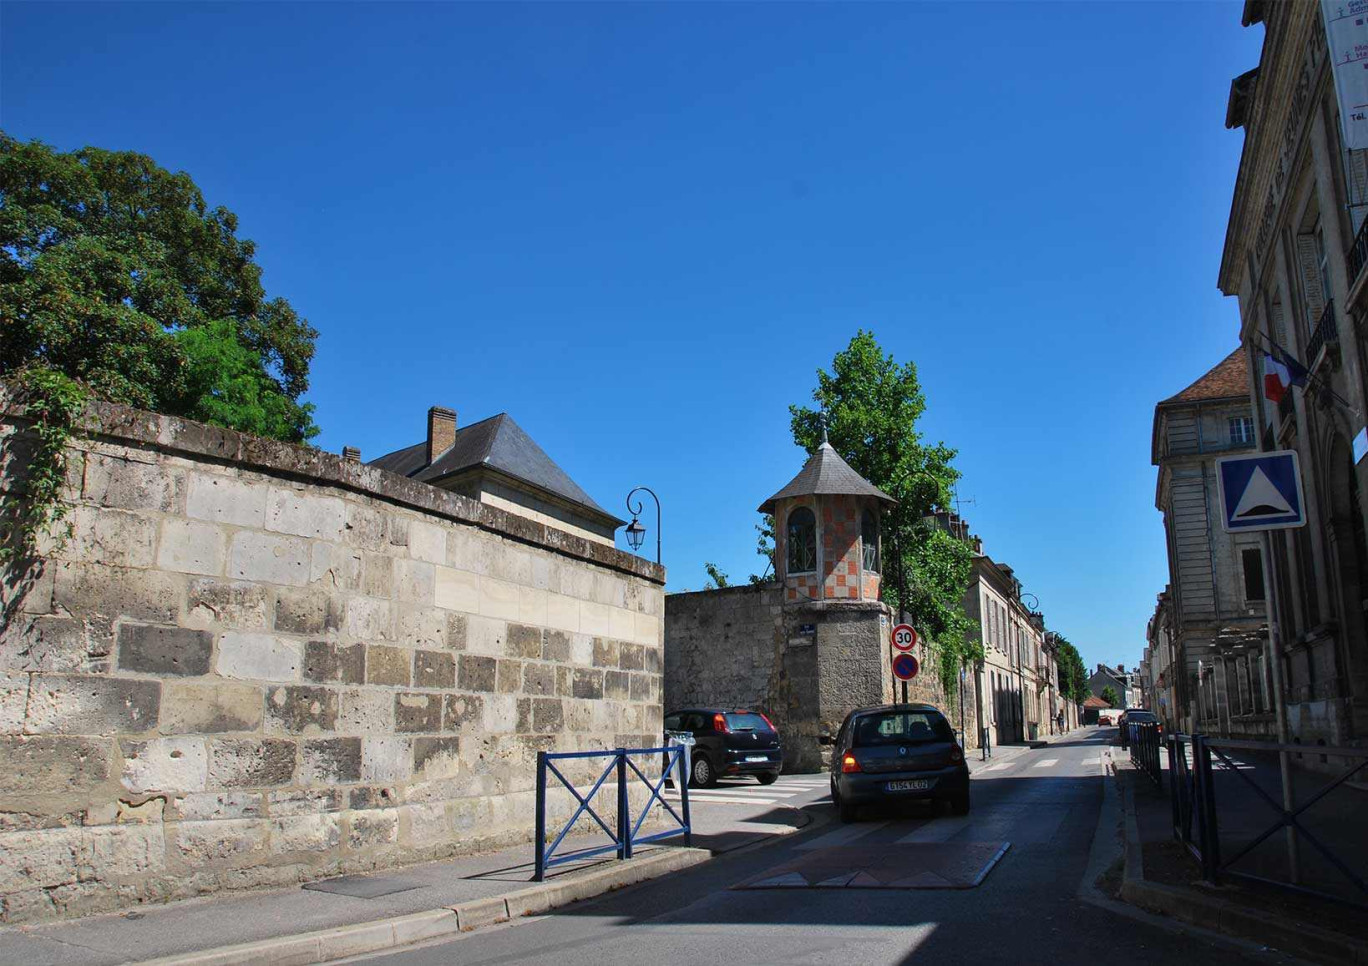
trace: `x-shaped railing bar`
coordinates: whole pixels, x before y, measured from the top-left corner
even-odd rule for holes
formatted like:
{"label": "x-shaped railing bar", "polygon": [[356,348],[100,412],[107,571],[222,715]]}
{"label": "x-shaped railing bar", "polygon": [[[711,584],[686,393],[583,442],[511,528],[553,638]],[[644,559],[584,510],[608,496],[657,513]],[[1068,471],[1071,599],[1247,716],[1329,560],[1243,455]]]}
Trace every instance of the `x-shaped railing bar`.
{"label": "x-shaped railing bar", "polygon": [[570,792],[579,801],[579,806],[572,817],[566,823],[545,853],[545,858],[549,859],[573,827],[581,815],[587,811],[615,844],[619,843],[619,834],[612,830],[593,809],[590,803],[609,775],[613,773],[617,767],[615,758],[607,766],[586,796],[582,797],[574,787],[560,772],[549,759],[546,763],[546,767]]}
{"label": "x-shaped railing bar", "polygon": [[629,838],[634,840],[650,811],[653,804],[658,801],[683,829],[687,823],[674,810],[669,803],[661,794],[661,789],[682,755],[683,747],[673,747],[667,754],[667,763],[660,777],[654,784],[637,766],[630,756],[626,758],[627,766],[638,776],[651,792],[645,805],[630,830]]}
{"label": "x-shaped railing bar", "polygon": [[1314,796],[1289,813],[1248,776],[1244,774],[1219,747],[1208,745],[1228,768],[1249,785],[1280,817],[1278,821],[1258,837],[1249,843],[1233,857],[1221,863],[1221,868],[1229,868],[1279,830],[1290,826],[1299,832],[1336,868],[1361,891],[1368,892],[1368,885],[1348,868],[1298,820],[1299,816],[1367,765],[1368,757],[1326,786]]}

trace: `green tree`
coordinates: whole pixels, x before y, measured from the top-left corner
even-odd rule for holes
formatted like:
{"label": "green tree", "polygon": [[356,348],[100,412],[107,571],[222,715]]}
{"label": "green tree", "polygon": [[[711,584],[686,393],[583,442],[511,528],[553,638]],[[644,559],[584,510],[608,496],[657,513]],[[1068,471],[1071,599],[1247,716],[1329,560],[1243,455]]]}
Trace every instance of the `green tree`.
{"label": "green tree", "polygon": [[753,585],[764,583],[774,571],[774,518],[772,514],[763,514],[762,523],[755,525],[757,537],[756,553],[766,561],[766,568],[759,574],[753,573],[749,575],[749,583]]}
{"label": "green tree", "polygon": [[1109,706],[1114,708],[1118,705],[1120,700],[1119,695],[1115,688],[1111,685],[1106,685],[1103,689],[1100,695],[1101,699],[1106,702]]}
{"label": "green tree", "polygon": [[311,404],[302,403],[317,332],[282,298],[266,298],[253,242],[236,237],[237,217],[224,207],[210,207],[188,174],[168,172],[144,155],[91,148],[62,153],[38,141],[24,142],[0,132],[0,376],[11,377],[32,369],[48,369],[76,380],[103,398],[294,442],[306,441],[317,433]]}
{"label": "green tree", "polygon": [[[795,441],[812,453],[821,442],[823,417],[831,444],[854,469],[899,502],[883,513],[884,578],[883,597],[892,608],[901,609],[927,640],[936,658],[938,674],[947,694],[955,693],[961,662],[980,658],[982,645],[969,634],[975,628],[963,613],[962,600],[971,572],[972,551],[967,544],[926,518],[949,507],[959,474],[952,464],[956,452],[942,443],[926,444],[916,426],[927,406],[913,362],[898,364],[892,355],[884,352],[871,332],[860,330],[834,358],[830,371],[819,370],[812,397],[818,407],[790,406],[791,426]],[[907,599],[898,599],[904,587]]]}
{"label": "green tree", "polygon": [[719,589],[729,587],[730,583],[728,575],[724,572],[712,562],[705,562],[704,568],[709,577],[709,582],[704,589]]}

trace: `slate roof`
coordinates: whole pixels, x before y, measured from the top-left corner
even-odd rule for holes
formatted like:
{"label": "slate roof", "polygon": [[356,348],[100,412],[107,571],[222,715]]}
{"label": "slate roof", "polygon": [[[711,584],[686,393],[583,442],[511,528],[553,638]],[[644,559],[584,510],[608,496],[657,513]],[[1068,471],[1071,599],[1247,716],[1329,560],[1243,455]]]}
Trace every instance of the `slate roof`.
{"label": "slate roof", "polygon": [[435,483],[454,474],[480,466],[485,466],[583,507],[593,514],[620,525],[625,522],[604,510],[557,465],[506,412],[457,429],[454,444],[429,465],[426,461],[426,440],[372,460],[369,464],[423,482]]}
{"label": "slate roof", "polygon": [[1243,348],[1238,348],[1201,377],[1179,393],[1162,401],[1160,405],[1220,398],[1247,397],[1249,392],[1247,359]]}
{"label": "slate roof", "polygon": [[762,513],[773,513],[775,502],[792,497],[814,495],[853,495],[871,497],[891,504],[897,501],[863,478],[842,459],[829,442],[824,441],[809,458],[799,473],[786,486],[763,503],[757,510]]}

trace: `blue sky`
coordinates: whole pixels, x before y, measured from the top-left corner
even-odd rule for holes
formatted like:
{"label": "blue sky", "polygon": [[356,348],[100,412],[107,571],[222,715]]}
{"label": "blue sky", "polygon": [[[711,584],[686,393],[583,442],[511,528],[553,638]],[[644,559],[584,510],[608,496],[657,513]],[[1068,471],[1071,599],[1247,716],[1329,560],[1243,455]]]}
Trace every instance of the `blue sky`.
{"label": "blue sky", "polygon": [[672,589],[702,587],[706,559],[742,580],[754,568],[755,507],[796,473],[804,457],[789,436],[787,404],[808,399],[815,375],[860,327],[872,329],[887,350],[918,365],[929,404],[923,432],[958,448],[966,515],[994,558],[1012,564],[1055,628],[1079,645],[1086,661],[1136,663],[1166,567],[1149,450],[1153,404],[1189,384],[1237,344],[1237,307],[1214,287],[1242,135],[1222,127],[1230,79],[1257,64],[1262,27],[1240,28],[1240,4],[482,4],[8,4],[0,17],[0,124],[11,134],[69,148],[135,149],[194,177],[209,199],[238,213],[241,235],[256,240],[269,292],[287,297],[321,332],[310,392],[326,450],[356,444],[368,459],[421,438],[428,405],[452,406],[464,424],[506,410],[603,505],[618,514],[632,485],[650,484],[664,501],[664,556]]}

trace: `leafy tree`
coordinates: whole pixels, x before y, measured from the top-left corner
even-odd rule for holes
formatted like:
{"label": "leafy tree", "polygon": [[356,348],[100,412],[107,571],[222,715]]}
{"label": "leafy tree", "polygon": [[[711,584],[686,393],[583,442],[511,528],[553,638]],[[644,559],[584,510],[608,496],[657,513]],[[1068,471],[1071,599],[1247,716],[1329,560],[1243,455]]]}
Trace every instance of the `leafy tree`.
{"label": "leafy tree", "polygon": [[1090,693],[1086,668],[1077,649],[1062,634],[1054,634],[1059,672],[1059,686],[1062,694],[1077,703],[1086,699]]}
{"label": "leafy tree", "polygon": [[77,380],[102,398],[299,443],[317,434],[310,404],[302,403],[317,332],[282,298],[266,298],[253,242],[236,237],[237,217],[224,207],[210,208],[188,174],[168,172],[144,155],[91,148],[62,153],[38,141],[22,142],[0,131],[0,376],[11,377],[32,369],[47,369]]}
{"label": "leafy tree", "polygon": [[1117,690],[1111,685],[1106,685],[1103,689],[1100,695],[1101,699],[1107,702],[1110,707],[1116,707],[1119,703],[1120,699]]}
{"label": "leafy tree", "polygon": [[752,573],[749,577],[749,583],[753,585],[764,583],[774,571],[774,518],[772,514],[763,514],[762,523],[755,525],[757,536],[756,553],[766,560],[766,566],[763,572],[759,574]]}
{"label": "leafy tree", "polygon": [[707,587],[711,589],[719,589],[728,587],[730,583],[728,575],[719,569],[713,562],[705,562],[704,568],[709,577],[710,581]]}
{"label": "leafy tree", "polygon": [[899,364],[879,346],[873,334],[861,329],[834,359],[830,371],[817,370],[818,385],[811,395],[818,407],[790,406],[791,426],[795,441],[813,453],[821,442],[823,413],[830,443],[854,469],[899,502],[883,513],[884,601],[903,611],[928,641],[937,658],[937,671],[948,695],[955,692],[961,662],[980,658],[982,645],[970,636],[973,626],[962,611],[962,597],[970,578],[972,553],[968,544],[926,519],[936,511],[948,509],[959,473],[951,464],[956,452],[942,443],[926,444],[915,426],[927,407],[914,363]]}

